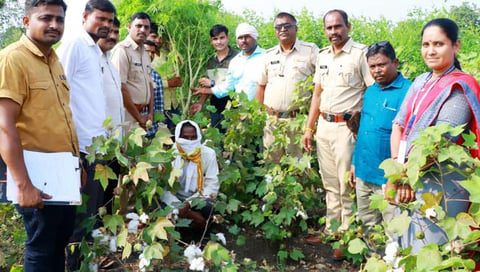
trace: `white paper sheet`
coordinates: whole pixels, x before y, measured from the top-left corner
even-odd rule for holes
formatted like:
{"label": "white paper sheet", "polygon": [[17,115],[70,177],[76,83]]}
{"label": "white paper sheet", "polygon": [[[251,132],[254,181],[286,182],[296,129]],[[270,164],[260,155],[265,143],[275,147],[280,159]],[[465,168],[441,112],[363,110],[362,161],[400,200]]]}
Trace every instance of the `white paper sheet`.
{"label": "white paper sheet", "polygon": [[[42,152],[24,151],[24,158],[29,176],[34,186],[53,198],[44,201],[46,205],[81,205],[80,182],[80,175],[81,171],[79,165],[79,159],[69,152],[44,153]],[[18,203],[16,199],[17,195],[17,188],[7,166],[7,199],[14,203]]]}

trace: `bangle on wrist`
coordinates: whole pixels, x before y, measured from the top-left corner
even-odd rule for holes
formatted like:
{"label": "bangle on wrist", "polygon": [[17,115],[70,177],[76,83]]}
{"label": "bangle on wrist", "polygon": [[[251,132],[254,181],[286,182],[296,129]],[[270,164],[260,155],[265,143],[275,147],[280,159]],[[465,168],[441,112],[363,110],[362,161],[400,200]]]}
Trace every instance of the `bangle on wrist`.
{"label": "bangle on wrist", "polygon": [[314,129],[307,127],[305,129],[306,132],[310,132],[314,133],[316,131]]}

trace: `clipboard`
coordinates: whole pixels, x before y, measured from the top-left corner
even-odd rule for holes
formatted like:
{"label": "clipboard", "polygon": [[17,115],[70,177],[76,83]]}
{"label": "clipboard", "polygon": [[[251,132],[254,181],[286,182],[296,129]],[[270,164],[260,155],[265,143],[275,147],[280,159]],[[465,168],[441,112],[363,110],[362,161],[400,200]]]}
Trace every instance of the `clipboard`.
{"label": "clipboard", "polygon": [[[79,158],[68,152],[58,152],[50,153],[38,152],[23,150],[25,164],[32,184],[38,189],[53,197],[44,201],[44,205],[81,205],[80,180],[80,176],[81,170],[79,164]],[[17,195],[17,187],[13,178],[7,167],[7,178],[6,190],[7,200],[14,204],[18,203],[16,199]]]}

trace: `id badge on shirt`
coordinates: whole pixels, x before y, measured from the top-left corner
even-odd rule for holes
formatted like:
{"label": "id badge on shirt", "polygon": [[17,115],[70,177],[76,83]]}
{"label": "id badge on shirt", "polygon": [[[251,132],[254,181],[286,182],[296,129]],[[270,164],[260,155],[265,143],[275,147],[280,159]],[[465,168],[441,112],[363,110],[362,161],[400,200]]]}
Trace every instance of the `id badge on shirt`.
{"label": "id badge on shirt", "polygon": [[407,142],[405,140],[401,140],[399,145],[399,149],[398,153],[397,162],[404,164],[405,163],[406,155]]}

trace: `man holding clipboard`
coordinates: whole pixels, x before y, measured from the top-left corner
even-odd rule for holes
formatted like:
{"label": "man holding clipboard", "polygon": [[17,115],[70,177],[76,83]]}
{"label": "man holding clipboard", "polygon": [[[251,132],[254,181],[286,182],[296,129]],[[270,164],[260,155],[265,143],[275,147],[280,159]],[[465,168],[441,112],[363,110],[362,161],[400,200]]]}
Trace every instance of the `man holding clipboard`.
{"label": "man holding clipboard", "polygon": [[8,168],[9,173],[15,181],[17,209],[23,217],[27,236],[24,258],[24,271],[65,271],[65,247],[72,232],[75,216],[75,206],[65,205],[44,205],[44,201],[52,197],[42,192],[38,185],[36,187],[32,184],[33,176],[28,172],[24,157],[24,150],[47,153],[66,152],[77,155],[79,151],[77,138],[69,105],[69,90],[63,69],[54,51],[51,47],[60,40],[63,33],[66,5],[63,0],[26,0],[23,21],[26,32],[21,39],[0,52],[0,153]]}

